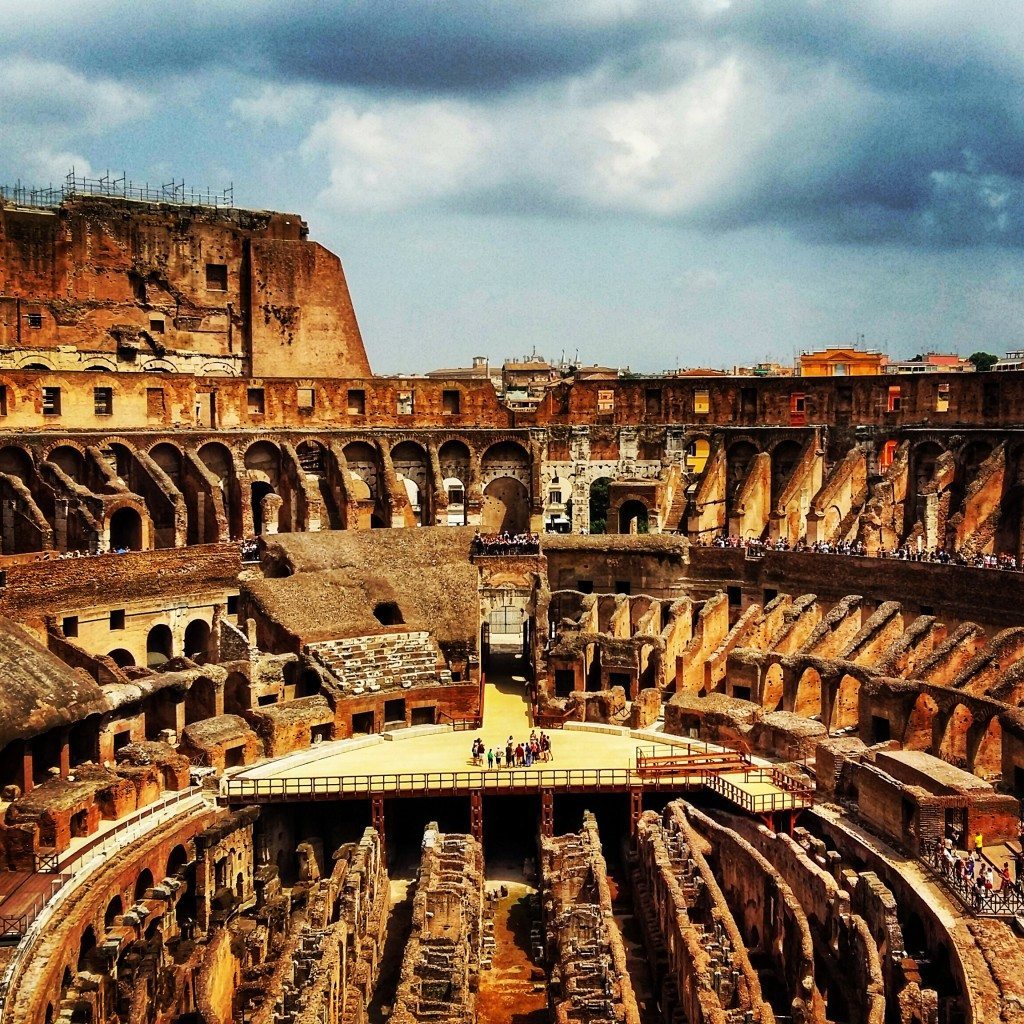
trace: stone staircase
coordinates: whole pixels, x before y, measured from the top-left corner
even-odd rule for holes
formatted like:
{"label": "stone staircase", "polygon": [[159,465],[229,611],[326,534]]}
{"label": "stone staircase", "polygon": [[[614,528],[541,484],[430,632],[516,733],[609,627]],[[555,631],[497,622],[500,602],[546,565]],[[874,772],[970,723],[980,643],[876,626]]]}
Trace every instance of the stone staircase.
{"label": "stone staircase", "polygon": [[451,672],[444,666],[444,657],[426,630],[342,639],[307,645],[306,653],[320,663],[334,679],[339,689],[352,695],[439,685],[451,685]]}

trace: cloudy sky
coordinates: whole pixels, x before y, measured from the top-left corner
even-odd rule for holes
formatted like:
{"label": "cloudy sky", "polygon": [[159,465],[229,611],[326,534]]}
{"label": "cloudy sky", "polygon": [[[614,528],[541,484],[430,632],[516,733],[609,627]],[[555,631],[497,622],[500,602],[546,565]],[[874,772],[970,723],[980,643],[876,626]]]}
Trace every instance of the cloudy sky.
{"label": "cloudy sky", "polygon": [[930,349],[1002,352],[1024,341],[1024,0],[348,0],[177,0],[173,3],[102,0],[0,0],[0,181],[45,184],[67,174],[125,170],[132,179],[235,188],[236,204],[301,212],[315,237],[342,256],[374,370],[415,371],[532,351],[653,371],[769,358],[789,362],[800,349],[858,339],[902,357]]}

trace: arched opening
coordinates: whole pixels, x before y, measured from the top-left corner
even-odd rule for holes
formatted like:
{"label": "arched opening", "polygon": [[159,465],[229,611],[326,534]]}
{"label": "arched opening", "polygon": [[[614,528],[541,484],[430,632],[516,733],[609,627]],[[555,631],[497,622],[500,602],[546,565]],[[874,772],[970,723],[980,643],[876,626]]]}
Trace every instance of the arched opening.
{"label": "arched opening", "polygon": [[224,714],[240,715],[244,712],[251,709],[251,691],[249,681],[245,676],[234,671],[226,678],[224,694]]}
{"label": "arched opening", "polygon": [[166,868],[165,876],[172,877],[176,875],[188,862],[188,855],[186,849],[183,845],[179,844],[174,847],[169,856]]}
{"label": "arched opening", "polygon": [[97,940],[92,924],[83,931],[80,939],[78,960],[77,963],[77,970],[81,972],[86,970],[89,964],[90,956],[97,946]]}
{"label": "arched opening", "polygon": [[62,445],[52,450],[47,457],[47,461],[61,469],[69,477],[82,485],[85,481],[85,460],[83,455],[78,449],[68,445]]}
{"label": "arched opening", "polygon": [[110,520],[110,549],[114,551],[141,551],[143,545],[142,522],[140,514],[137,510],[131,507],[122,507],[113,513]]}
{"label": "arched opening", "polygon": [[[234,472],[234,463],[230,450],[223,444],[216,442],[209,442],[201,447],[197,453],[200,460],[214,479],[215,493],[223,504],[223,511],[227,521],[230,538],[237,540],[242,538],[243,528],[241,513],[241,503]],[[218,527],[215,502],[207,502],[204,533],[207,538],[214,538],[218,536]]]}
{"label": "arched opening", "polygon": [[379,453],[371,444],[359,441],[346,445],[343,450],[344,456],[349,473],[355,476],[365,489],[365,493],[360,489],[354,490],[353,497],[359,500],[368,500],[377,502],[380,495],[379,476]]}
{"label": "arched opening", "polygon": [[147,867],[138,875],[134,889],[134,900],[137,902],[144,898],[147,891],[153,887],[154,883],[152,872]]}
{"label": "arched opening", "polygon": [[192,621],[187,625],[184,636],[184,655],[193,660],[205,660],[210,636],[210,626],[205,620],[197,619]]}
{"label": "arched opening", "polygon": [[104,916],[104,926],[106,930],[110,930],[116,919],[124,913],[122,900],[120,895],[115,895],[108,904]]}
{"label": "arched opening", "polygon": [[264,507],[264,498],[275,493],[274,489],[269,483],[262,481],[256,481],[251,484],[251,502],[253,522],[253,531],[256,536],[262,535],[267,524],[266,519],[267,512]]}
{"label": "arched opening", "polygon": [[822,709],[821,695],[822,683],[820,675],[816,669],[808,667],[799,678],[793,712],[806,718],[820,718]]}
{"label": "arched opening", "polygon": [[935,720],[938,710],[937,703],[926,693],[921,693],[917,698],[910,714],[903,736],[903,748],[910,750],[933,751],[934,741]]}
{"label": "arched opening", "polygon": [[448,504],[447,521],[449,525],[464,525],[467,521],[466,490],[470,476],[470,453],[468,447],[460,441],[450,440],[440,446],[438,457]]}
{"label": "arched opening", "polygon": [[133,666],[136,664],[133,654],[124,648],[118,648],[109,652],[107,656],[119,666],[123,668]]}
{"label": "arched opening", "polygon": [[772,712],[778,710],[782,703],[784,694],[784,676],[782,666],[776,661],[768,667],[764,677],[762,705],[765,711]]}
{"label": "arched opening", "polygon": [[408,441],[397,444],[392,451],[392,461],[397,474],[405,489],[416,522],[421,526],[430,522],[430,512],[427,499],[429,492],[429,459],[426,452],[421,446]]}
{"label": "arched opening", "polygon": [[13,476],[27,483],[32,475],[32,461],[26,450],[12,446],[0,449],[0,473]]}
{"label": "arched opening", "polygon": [[620,506],[618,513],[618,533],[623,534],[647,534],[649,530],[649,511],[644,503],[635,499],[629,499]]}
{"label": "arched opening", "polygon": [[530,519],[529,496],[526,486],[518,480],[510,477],[500,477],[491,481],[484,490],[484,501],[481,520],[481,527],[484,533],[502,533],[518,534],[528,532]]}
{"label": "arched opening", "polygon": [[211,718],[216,716],[216,685],[206,677],[199,677],[192,682],[185,695],[185,717],[186,725]]}
{"label": "arched opening", "polygon": [[771,460],[772,464],[771,479],[771,503],[774,508],[789,482],[801,454],[801,447],[798,442],[787,440],[776,445],[772,452]]}
{"label": "arched opening", "polygon": [[164,624],[159,624],[151,628],[147,636],[147,668],[157,668],[172,658],[172,646],[173,642],[170,628]]}
{"label": "arched opening", "polygon": [[404,619],[400,609],[396,602],[390,601],[378,603],[374,608],[373,613],[376,619],[383,625],[395,625],[404,624]]}
{"label": "arched opening", "polygon": [[861,684],[859,679],[846,673],[842,678],[836,692],[829,725],[830,731],[855,727],[859,720],[858,708],[860,688]]}
{"label": "arched opening", "polygon": [[966,769],[968,768],[968,734],[974,723],[974,718],[969,708],[962,704],[958,704],[947,720],[939,751],[939,757],[954,765]]}
{"label": "arched opening", "polygon": [[998,715],[993,715],[979,739],[973,763],[973,772],[980,777],[989,780],[1000,780],[1002,776],[1002,731]]}
{"label": "arched opening", "polygon": [[696,438],[688,446],[686,454],[686,467],[688,472],[695,476],[702,474],[705,468],[707,460],[710,454],[710,443],[704,438]]}
{"label": "arched opening", "polygon": [[297,686],[296,693],[296,697],[301,698],[315,695],[321,692],[322,686],[322,680],[320,675],[316,671],[307,668],[302,671]]}
{"label": "arched opening", "polygon": [[728,448],[726,456],[727,494],[727,511],[731,512],[735,501],[742,486],[746,479],[753,461],[757,454],[757,449],[753,443],[746,441],[738,441]]}
{"label": "arched opening", "polygon": [[609,509],[609,492],[611,479],[607,477],[601,477],[594,480],[591,484],[589,494],[590,534],[603,534],[607,532],[607,520]]}
{"label": "arched opening", "polygon": [[300,466],[307,479],[311,478],[315,481],[321,500],[321,529],[341,529],[343,524],[339,500],[330,478],[330,456],[325,446],[317,440],[307,439],[298,444],[296,451]]}

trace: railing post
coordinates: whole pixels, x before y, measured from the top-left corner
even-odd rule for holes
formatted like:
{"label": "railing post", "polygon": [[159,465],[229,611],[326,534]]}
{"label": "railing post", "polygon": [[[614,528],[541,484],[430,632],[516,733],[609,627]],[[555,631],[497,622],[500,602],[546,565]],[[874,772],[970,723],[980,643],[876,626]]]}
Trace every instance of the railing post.
{"label": "railing post", "polygon": [[483,797],[482,790],[477,788],[472,790],[470,796],[471,833],[483,849]]}
{"label": "railing post", "polygon": [[635,849],[638,830],[639,819],[643,811],[643,791],[641,786],[630,786],[629,792],[630,796],[630,812],[629,831],[631,847]]}
{"label": "railing post", "polygon": [[384,799],[382,795],[374,795],[371,799],[371,812],[372,824],[374,828],[379,834],[382,851],[386,858],[386,841],[385,808]]}
{"label": "railing post", "polygon": [[554,833],[553,802],[553,789],[546,787],[541,789],[541,835],[545,838],[552,838]]}

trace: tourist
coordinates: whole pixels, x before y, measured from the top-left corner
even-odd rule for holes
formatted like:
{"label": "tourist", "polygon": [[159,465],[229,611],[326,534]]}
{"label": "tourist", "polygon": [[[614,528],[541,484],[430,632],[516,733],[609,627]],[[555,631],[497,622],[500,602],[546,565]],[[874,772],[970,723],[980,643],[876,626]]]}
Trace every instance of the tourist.
{"label": "tourist", "polygon": [[974,842],[976,851],[980,857],[982,853],[983,849],[983,834],[979,831],[975,836]]}
{"label": "tourist", "polygon": [[1004,862],[1000,875],[1001,880],[1000,885],[1001,890],[1010,886],[1011,886],[1012,880],[1009,866],[1009,862]]}
{"label": "tourist", "polygon": [[494,769],[494,753],[493,749],[488,749],[487,755],[487,759],[488,769]]}
{"label": "tourist", "polygon": [[510,735],[506,743],[505,752],[505,757],[506,765],[511,768],[513,765],[514,741],[512,736]]}

